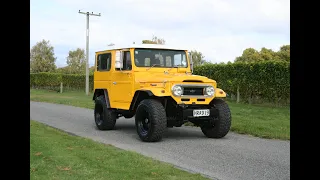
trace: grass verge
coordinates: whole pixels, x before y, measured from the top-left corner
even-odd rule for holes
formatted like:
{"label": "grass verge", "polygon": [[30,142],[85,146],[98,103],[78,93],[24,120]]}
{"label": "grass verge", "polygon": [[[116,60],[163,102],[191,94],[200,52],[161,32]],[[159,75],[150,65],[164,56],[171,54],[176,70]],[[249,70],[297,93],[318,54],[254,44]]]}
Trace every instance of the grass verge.
{"label": "grass verge", "polygon": [[[232,102],[228,102],[231,110],[232,116],[232,125],[231,130],[238,133],[244,134],[248,134],[264,138],[279,139],[286,140],[290,140],[290,111],[289,107],[274,107],[259,105],[252,105]],[[92,99],[92,95],[86,96],[84,92],[65,92],[61,94],[54,91],[42,90],[38,90],[30,89],[30,100],[35,101],[63,104],[93,109],[94,105]]]}
{"label": "grass verge", "polygon": [[113,180],[126,179],[130,180],[135,179],[162,179],[179,179],[198,180],[207,179],[200,175],[186,172],[176,168],[169,164],[157,161],[134,152],[122,150],[109,145],[98,143],[92,140],[70,135],[66,133],[31,120],[30,125],[30,179],[36,180],[51,179],[68,179],[85,180],[90,179]]}

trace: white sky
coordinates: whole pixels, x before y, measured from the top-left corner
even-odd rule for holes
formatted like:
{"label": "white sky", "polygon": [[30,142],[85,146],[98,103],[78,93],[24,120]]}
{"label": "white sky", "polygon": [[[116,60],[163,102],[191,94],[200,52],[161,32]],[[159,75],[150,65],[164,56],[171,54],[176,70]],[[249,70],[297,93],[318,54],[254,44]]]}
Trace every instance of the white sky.
{"label": "white sky", "polygon": [[78,13],[79,10],[97,13],[101,13],[101,17],[90,16],[90,53],[89,60],[90,66],[94,64],[94,52],[105,49],[108,43],[123,44],[140,43],[144,39],[152,39],[152,34],[165,39],[168,45],[181,46],[201,51],[207,60],[213,62],[233,62],[236,56],[240,56],[245,48],[253,47],[259,51],[263,46],[277,51],[282,45],[290,44],[290,0],[181,0],[119,0],[115,1],[107,0],[31,0],[30,31],[30,46],[43,39],[48,40],[55,47],[56,64],[60,67],[66,65],[66,59],[69,50],[74,50],[79,47],[85,49],[86,45],[86,16]]}

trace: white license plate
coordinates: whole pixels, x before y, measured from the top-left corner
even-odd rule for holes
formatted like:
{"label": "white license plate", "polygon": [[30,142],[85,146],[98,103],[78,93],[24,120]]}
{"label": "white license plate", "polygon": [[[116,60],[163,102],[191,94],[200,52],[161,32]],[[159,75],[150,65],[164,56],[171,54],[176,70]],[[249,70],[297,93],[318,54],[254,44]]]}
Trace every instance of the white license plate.
{"label": "white license plate", "polygon": [[196,117],[209,116],[210,114],[210,110],[209,109],[206,109],[202,110],[193,110],[193,116]]}

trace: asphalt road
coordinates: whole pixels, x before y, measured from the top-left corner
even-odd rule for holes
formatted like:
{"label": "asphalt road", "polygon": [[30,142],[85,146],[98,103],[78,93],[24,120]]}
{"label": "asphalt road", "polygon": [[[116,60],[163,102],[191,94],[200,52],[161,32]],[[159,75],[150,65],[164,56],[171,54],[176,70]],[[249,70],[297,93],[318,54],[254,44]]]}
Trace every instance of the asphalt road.
{"label": "asphalt road", "polygon": [[141,142],[136,132],[133,119],[119,119],[116,125],[116,129],[111,131],[98,131],[95,127],[93,116],[93,110],[69,106],[46,103],[34,102],[30,102],[31,107],[30,111],[32,119],[77,135],[92,139],[100,142],[110,144],[123,149],[135,151],[147,156],[170,163],[180,168],[193,172],[201,173],[213,179],[228,180],[290,180],[290,141],[268,140],[230,132],[224,139],[210,139],[205,137],[199,128],[191,127],[169,128],[162,142],[152,143],[147,143]]}

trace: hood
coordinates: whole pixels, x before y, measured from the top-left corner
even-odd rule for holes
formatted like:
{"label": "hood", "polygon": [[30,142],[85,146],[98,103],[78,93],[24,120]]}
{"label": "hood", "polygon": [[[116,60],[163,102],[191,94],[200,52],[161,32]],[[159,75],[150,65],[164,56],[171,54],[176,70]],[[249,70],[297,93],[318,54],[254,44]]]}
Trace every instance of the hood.
{"label": "hood", "polygon": [[161,83],[165,81],[170,82],[198,82],[211,83],[215,83],[215,81],[204,76],[194,75],[182,73],[174,73],[166,74],[162,72],[163,73],[156,73],[136,72],[135,75],[135,80],[138,82],[144,82],[157,83]]}

